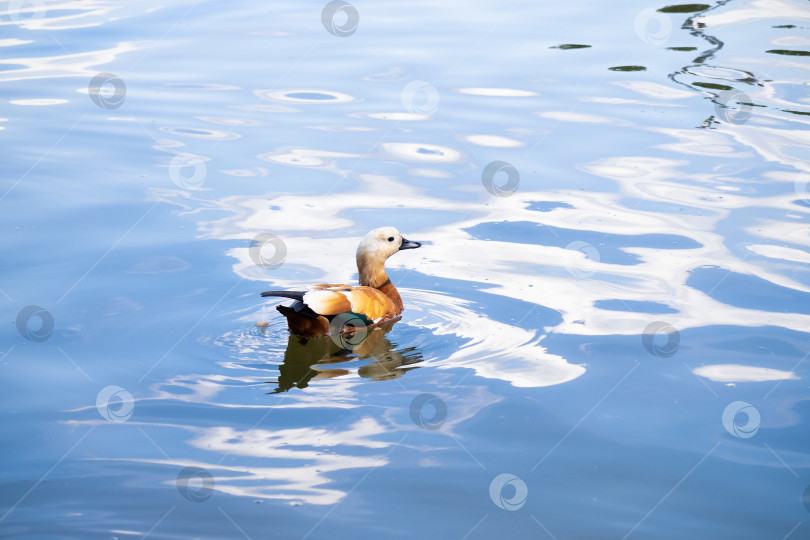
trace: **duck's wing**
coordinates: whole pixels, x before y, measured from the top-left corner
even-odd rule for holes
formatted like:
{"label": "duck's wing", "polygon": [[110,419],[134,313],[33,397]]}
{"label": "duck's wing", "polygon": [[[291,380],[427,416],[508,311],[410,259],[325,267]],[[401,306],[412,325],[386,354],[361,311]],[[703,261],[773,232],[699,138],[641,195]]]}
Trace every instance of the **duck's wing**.
{"label": "duck's wing", "polygon": [[321,290],[308,290],[302,299],[303,303],[319,315],[332,316],[352,310],[352,306],[347,293],[351,293],[351,290],[347,291]]}
{"label": "duck's wing", "polygon": [[375,322],[393,317],[397,314],[396,309],[389,297],[375,288],[363,286],[353,287],[343,284],[320,284],[311,287],[308,291],[267,291],[260,294],[264,297],[275,296],[297,300],[316,314],[329,318],[343,313],[352,312],[363,315]]}

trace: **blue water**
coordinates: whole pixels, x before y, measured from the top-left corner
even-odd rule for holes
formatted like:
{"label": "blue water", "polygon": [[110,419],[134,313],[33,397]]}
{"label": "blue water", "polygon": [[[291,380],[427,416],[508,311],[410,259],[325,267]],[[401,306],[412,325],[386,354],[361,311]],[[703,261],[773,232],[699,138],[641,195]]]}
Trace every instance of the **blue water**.
{"label": "blue water", "polygon": [[[7,325],[0,346],[3,406],[0,536],[11,538],[657,538],[810,538],[810,303],[810,84],[810,6],[797,0],[758,0],[679,5],[646,2],[506,3],[134,2],[33,0],[0,7],[0,133],[3,162],[0,202],[3,230],[0,305]],[[290,339],[283,319],[259,291],[356,280],[354,248],[368,229],[392,225],[423,248],[396,254],[387,266],[407,305],[401,321],[368,334],[358,348],[341,349],[334,341]]]}

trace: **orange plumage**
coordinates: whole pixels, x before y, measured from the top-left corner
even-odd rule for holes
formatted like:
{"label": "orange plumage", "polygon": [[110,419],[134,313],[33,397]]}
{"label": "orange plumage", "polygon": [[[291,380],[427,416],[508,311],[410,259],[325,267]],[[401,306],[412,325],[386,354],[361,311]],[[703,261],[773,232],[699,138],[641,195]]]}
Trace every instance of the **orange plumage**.
{"label": "orange plumage", "polygon": [[264,297],[282,297],[297,300],[290,306],[277,306],[278,310],[286,317],[290,333],[307,337],[327,336],[331,334],[356,331],[357,322],[345,324],[348,319],[359,321],[368,328],[375,327],[399,316],[403,309],[402,299],[385,272],[385,261],[397,251],[421,247],[420,243],[407,240],[393,226],[371,230],[361,241],[355,254],[360,278],[360,287],[354,287],[343,284],[320,284],[309,287],[306,291],[268,291],[260,294]]}

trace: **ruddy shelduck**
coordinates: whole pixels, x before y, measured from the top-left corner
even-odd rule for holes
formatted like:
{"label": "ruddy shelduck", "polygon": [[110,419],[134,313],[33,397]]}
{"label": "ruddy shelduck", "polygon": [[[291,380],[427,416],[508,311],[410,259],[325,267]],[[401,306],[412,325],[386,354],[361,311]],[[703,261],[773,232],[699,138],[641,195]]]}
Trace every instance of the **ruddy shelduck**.
{"label": "ruddy shelduck", "polygon": [[[290,333],[305,337],[319,337],[337,333],[356,331],[358,326],[369,328],[378,326],[399,317],[403,309],[402,299],[386,273],[385,263],[388,258],[399,251],[421,247],[421,243],[407,240],[394,227],[382,227],[370,231],[361,241],[356,252],[356,259],[359,275],[360,286],[355,287],[342,284],[320,284],[309,287],[307,291],[268,291],[261,293],[261,297],[282,297],[296,300],[291,306],[277,306],[278,311],[286,317]],[[348,324],[342,324],[349,319],[355,320]]]}

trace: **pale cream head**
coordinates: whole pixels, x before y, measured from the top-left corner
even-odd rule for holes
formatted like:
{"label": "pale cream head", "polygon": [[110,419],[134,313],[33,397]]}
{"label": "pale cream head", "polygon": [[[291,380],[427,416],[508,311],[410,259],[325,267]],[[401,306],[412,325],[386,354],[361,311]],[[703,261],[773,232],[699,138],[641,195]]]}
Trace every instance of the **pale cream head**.
{"label": "pale cream head", "polygon": [[373,230],[366,234],[357,248],[356,256],[361,285],[380,287],[388,278],[384,266],[385,261],[392,255],[400,250],[421,247],[420,243],[407,240],[393,227],[382,227]]}
{"label": "pale cream head", "polygon": [[358,246],[357,250],[358,262],[361,255],[368,261],[376,261],[383,262],[389,257],[398,251],[402,242],[402,235],[393,227],[382,227],[373,230],[366,234]]}

